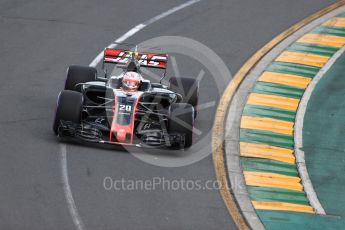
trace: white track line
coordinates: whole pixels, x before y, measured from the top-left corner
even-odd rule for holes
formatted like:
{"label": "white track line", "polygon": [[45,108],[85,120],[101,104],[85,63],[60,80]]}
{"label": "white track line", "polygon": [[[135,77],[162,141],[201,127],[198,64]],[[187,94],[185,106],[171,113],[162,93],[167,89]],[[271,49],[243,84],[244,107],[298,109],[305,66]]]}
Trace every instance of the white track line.
{"label": "white track line", "polygon": [[69,182],[68,172],[67,165],[67,157],[66,144],[60,144],[60,158],[62,175],[63,187],[64,193],[67,203],[69,211],[75,225],[76,229],[81,230],[85,229],[82,221],[80,217],[77,209],[75,203]]}
{"label": "white track line", "polygon": [[[126,33],[114,41],[114,43],[110,44],[107,48],[113,48],[117,46],[117,44],[113,44],[115,43],[119,43],[123,42],[127,39],[147,26],[174,13],[182,9],[187,7],[200,1],[201,0],[191,0],[184,3],[158,15],[142,23],[137,25]],[[89,66],[94,67],[103,59],[103,51],[101,51],[93,60],[89,65]]]}
{"label": "white track line", "polygon": [[303,131],[304,119],[308,103],[313,92],[317,84],[321,79],[324,75],[331,67],[336,61],[345,51],[345,46],[332,56],[332,58],[328,62],[319,72],[313,79],[307,88],[300,102],[296,117],[294,143],[295,141],[295,154],[298,167],[305,191],[309,199],[317,214],[324,215],[326,214],[324,209],[319,201],[315,192],[306,167],[304,150],[302,150],[303,146]]}
{"label": "white track line", "polygon": [[[60,160],[62,176],[62,180],[63,188],[68,207],[71,217],[75,226],[77,230],[85,230],[83,222],[79,215],[78,210],[75,203],[72,192],[69,182],[67,162],[67,153],[66,144],[59,144],[60,152]],[[147,26],[174,13],[202,0],[190,0],[180,5],[170,9],[136,26],[120,37],[113,43],[108,46],[108,48],[116,47],[116,43],[122,42],[135,34]],[[93,60],[88,66],[95,67],[103,58],[103,50]]]}

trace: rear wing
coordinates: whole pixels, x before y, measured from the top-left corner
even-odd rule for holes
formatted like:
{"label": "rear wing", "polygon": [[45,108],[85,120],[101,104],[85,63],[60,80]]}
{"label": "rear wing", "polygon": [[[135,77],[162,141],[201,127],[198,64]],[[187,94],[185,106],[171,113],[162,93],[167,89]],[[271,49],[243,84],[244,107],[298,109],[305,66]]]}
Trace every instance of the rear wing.
{"label": "rear wing", "polygon": [[[167,67],[168,56],[167,54],[145,53],[139,53],[135,52],[135,54],[140,65],[140,66],[145,67],[162,69],[166,69]],[[106,48],[104,51],[104,58],[103,62],[105,63],[122,64],[127,64],[130,60],[134,52],[129,50],[116,49],[112,48]]]}

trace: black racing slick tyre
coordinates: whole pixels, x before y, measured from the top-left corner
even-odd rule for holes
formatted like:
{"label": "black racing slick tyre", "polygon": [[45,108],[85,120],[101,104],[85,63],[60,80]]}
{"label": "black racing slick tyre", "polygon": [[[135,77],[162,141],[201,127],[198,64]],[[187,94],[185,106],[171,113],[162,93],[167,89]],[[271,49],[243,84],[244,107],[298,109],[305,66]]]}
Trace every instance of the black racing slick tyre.
{"label": "black racing slick tyre", "polygon": [[[184,135],[185,139],[185,143],[183,147],[186,149],[192,146],[193,142],[193,138],[194,116],[194,108],[192,105],[184,103],[175,103],[177,104],[172,104],[169,109],[169,111],[168,130],[169,134],[177,134]],[[177,146],[173,146],[171,147],[175,147]]]}
{"label": "black racing slick tyre", "polygon": [[177,78],[179,77],[171,77],[170,82],[169,80],[170,85],[169,89],[181,95],[182,97],[182,102],[185,103],[192,105],[194,107],[195,111],[194,118],[195,116],[196,118],[199,95],[199,83],[196,79],[183,77]]}
{"label": "black racing slick tyre", "polygon": [[56,136],[58,134],[58,130],[60,125],[60,121],[68,121],[79,124],[81,121],[81,116],[83,105],[83,96],[81,93],[69,90],[64,90],[59,93],[57,104],[55,116],[53,124],[53,130]]}
{"label": "black racing slick tyre", "polygon": [[77,84],[93,81],[95,81],[97,76],[97,71],[95,68],[91,67],[84,66],[80,66],[72,65],[74,66],[70,66],[67,70],[67,76],[65,84],[65,90],[71,90],[80,92],[81,88],[82,87]]}

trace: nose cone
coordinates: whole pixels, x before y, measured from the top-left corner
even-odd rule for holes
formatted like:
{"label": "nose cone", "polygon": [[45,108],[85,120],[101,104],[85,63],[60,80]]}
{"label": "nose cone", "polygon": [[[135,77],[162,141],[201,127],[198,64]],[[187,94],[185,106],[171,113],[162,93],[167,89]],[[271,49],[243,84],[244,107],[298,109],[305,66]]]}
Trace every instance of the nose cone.
{"label": "nose cone", "polygon": [[125,141],[126,139],[126,133],[125,129],[119,129],[117,132],[117,140],[120,141]]}

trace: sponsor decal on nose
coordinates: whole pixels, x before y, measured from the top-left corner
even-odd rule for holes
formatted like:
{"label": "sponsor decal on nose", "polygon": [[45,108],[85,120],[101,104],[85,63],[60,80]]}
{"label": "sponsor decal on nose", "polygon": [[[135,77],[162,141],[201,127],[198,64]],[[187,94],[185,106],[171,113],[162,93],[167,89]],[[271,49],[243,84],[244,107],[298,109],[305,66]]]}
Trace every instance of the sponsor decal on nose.
{"label": "sponsor decal on nose", "polygon": [[124,141],[126,138],[126,131],[123,129],[119,129],[121,130],[118,130],[117,134],[116,137],[117,135],[117,140],[120,141]]}

